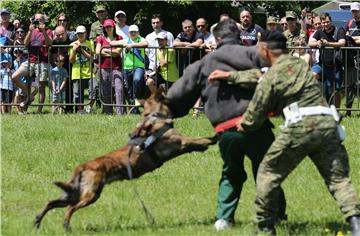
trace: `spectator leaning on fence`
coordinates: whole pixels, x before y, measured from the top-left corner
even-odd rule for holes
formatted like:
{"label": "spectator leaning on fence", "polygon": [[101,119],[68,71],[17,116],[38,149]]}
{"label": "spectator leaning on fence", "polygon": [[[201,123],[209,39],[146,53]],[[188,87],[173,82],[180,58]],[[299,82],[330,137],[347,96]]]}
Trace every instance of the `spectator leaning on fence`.
{"label": "spectator leaning on fence", "polygon": [[[347,69],[345,72],[345,76],[347,84],[347,89],[346,108],[352,108],[353,102],[356,95],[358,87],[357,84],[360,75],[359,71],[360,61],[360,50],[351,49],[353,50],[347,50],[346,59],[347,64],[345,65]],[[347,39],[348,45],[346,46],[356,47],[360,46],[360,2],[352,2],[351,5],[352,19],[349,20],[345,27],[346,33],[348,40]],[[346,115],[350,116],[352,111],[348,110],[346,113]]]}
{"label": "spectator leaning on fence", "polygon": [[[105,104],[113,104],[113,88],[114,86],[116,104],[119,107],[116,107],[116,114],[125,114],[124,108],[119,106],[123,104],[123,90],[122,62],[121,58],[122,48],[112,48],[108,47],[111,41],[121,40],[123,38],[121,36],[117,36],[115,32],[115,22],[111,19],[106,19],[103,23],[104,35],[98,37],[96,47],[96,54],[100,57],[98,65],[98,70],[100,81],[100,93],[102,97]],[[112,114],[113,110],[112,106],[104,105],[103,108],[103,112],[106,114]]]}
{"label": "spectator leaning on fence", "polygon": [[125,12],[121,10],[120,10],[115,13],[114,18],[116,25],[116,34],[120,36],[124,39],[127,39],[129,36],[129,25],[126,24],[127,17]]}
{"label": "spectator leaning on fence", "polygon": [[[19,105],[25,108],[34,98],[32,94],[28,94],[29,87],[21,82],[19,78],[23,76],[31,77],[35,74],[36,78],[35,79],[39,84],[39,103],[43,103],[45,100],[45,89],[47,82],[49,78],[49,66],[48,49],[47,47],[51,46],[52,42],[53,35],[51,30],[46,27],[45,22],[45,18],[43,14],[37,13],[34,17],[29,27],[29,30],[25,38],[25,44],[29,50],[29,54],[28,61],[22,64],[18,70],[13,74],[12,79],[15,83],[17,87],[21,88],[24,92],[26,91],[26,101]],[[42,106],[40,105],[37,112],[40,113],[42,112]]]}
{"label": "spectator leaning on fence", "polygon": [[92,70],[92,57],[93,53],[94,45],[92,40],[87,40],[87,35],[86,28],[80,24],[76,29],[78,40],[70,44],[69,53],[69,59],[72,64],[72,70],[71,75],[73,82],[73,91],[74,101],[77,105],[78,113],[83,113],[84,93],[85,88],[88,87],[89,96],[90,104],[89,110],[90,112],[95,101],[94,86],[94,80]]}
{"label": "spectator leaning on fence", "polygon": [[156,86],[159,87],[164,87],[166,91],[179,77],[178,76],[179,73],[177,68],[176,61],[175,52],[173,48],[168,48],[167,37],[169,36],[164,32],[160,32],[157,36],[159,47],[156,53],[157,60],[159,64],[157,68],[157,74],[152,79],[148,78],[146,82],[150,89],[153,88],[153,92],[155,85],[151,87],[151,83],[155,80]]}
{"label": "spectator leaning on fence", "polygon": [[[159,14],[154,14],[152,17],[151,21],[151,25],[154,31],[147,35],[145,38],[148,43],[148,47],[157,47],[159,46],[158,42],[157,37],[160,33],[165,33],[167,38],[167,45],[172,48],[173,44],[174,38],[172,33],[168,31],[162,29],[163,24],[163,20]],[[155,48],[146,48],[146,53],[149,59],[149,68],[148,74],[151,74],[150,75],[155,73],[160,62],[157,60],[157,56],[156,53],[157,49]]]}
{"label": "spectator leaning on fence", "polygon": [[184,70],[188,65],[197,60],[200,59],[200,52],[198,48],[200,48],[204,41],[202,33],[198,32],[195,31],[194,26],[192,21],[188,19],[186,19],[182,22],[182,26],[183,32],[180,32],[176,37],[174,41],[174,47],[181,47],[196,48],[194,49],[185,49],[183,48],[176,52],[180,53],[179,60],[179,76],[181,76],[182,75]]}
{"label": "spectator leaning on fence", "polygon": [[[317,30],[309,42],[309,47],[316,47],[320,48],[320,63],[313,66],[312,71],[318,74],[321,74],[322,79],[323,91],[324,96],[328,103],[335,103],[336,108],[340,106],[340,93],[338,92],[341,88],[342,81],[341,74],[340,75],[342,69],[340,63],[336,58],[336,48],[345,46],[345,32],[342,27],[338,28],[333,25],[332,24],[331,16],[327,13],[319,15],[322,23],[322,28]],[[333,48],[326,49],[323,47],[331,47]]]}
{"label": "spectator leaning on fence", "polygon": [[[114,42],[109,43],[113,46],[123,46],[125,50],[124,59],[124,78],[126,93],[127,100],[129,105],[140,105],[135,103],[135,100],[141,101],[144,97],[145,93],[145,68],[146,60],[145,49],[148,45],[147,41],[139,35],[139,29],[137,25],[131,25],[129,28],[129,38]],[[136,114],[141,114],[136,106],[131,111],[131,113]]]}

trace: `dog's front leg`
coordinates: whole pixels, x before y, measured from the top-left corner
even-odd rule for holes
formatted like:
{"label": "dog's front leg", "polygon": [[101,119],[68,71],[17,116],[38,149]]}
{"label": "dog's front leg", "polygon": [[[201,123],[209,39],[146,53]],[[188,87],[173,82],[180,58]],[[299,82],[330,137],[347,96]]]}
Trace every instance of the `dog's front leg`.
{"label": "dog's front leg", "polygon": [[210,145],[216,144],[217,140],[216,136],[208,138],[204,137],[195,138],[180,136],[182,135],[172,135],[174,136],[170,138],[173,140],[174,139],[179,139],[181,142],[181,148],[184,152],[199,151],[205,151],[208,147]]}

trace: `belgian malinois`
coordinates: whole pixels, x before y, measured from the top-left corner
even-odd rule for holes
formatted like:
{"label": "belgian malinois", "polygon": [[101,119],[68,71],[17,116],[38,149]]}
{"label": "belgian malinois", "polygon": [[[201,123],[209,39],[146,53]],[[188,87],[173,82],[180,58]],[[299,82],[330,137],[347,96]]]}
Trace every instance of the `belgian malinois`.
{"label": "belgian malinois", "polygon": [[[43,218],[48,211],[54,208],[68,207],[64,219],[64,225],[65,229],[70,230],[70,219],[74,212],[93,203],[100,197],[102,190],[105,185],[115,181],[136,178],[161,166],[161,164],[184,153],[195,151],[204,151],[211,145],[216,143],[215,138],[195,138],[185,137],[179,134],[172,126],[173,122],[171,118],[172,114],[162,91],[158,91],[144,102],[143,122],[139,123],[133,133],[133,139],[135,144],[128,144],[121,148],[92,160],[86,162],[76,167],[67,183],[61,182],[55,182],[53,183],[64,191],[64,195],[57,199],[48,202],[39,214],[35,218],[34,226],[38,229]],[[127,168],[131,168],[132,176],[130,178]]]}

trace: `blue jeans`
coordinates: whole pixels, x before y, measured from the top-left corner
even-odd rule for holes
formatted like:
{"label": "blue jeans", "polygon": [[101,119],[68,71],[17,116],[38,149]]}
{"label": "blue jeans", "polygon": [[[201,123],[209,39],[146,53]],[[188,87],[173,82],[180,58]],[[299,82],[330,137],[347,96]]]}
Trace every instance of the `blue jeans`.
{"label": "blue jeans", "polygon": [[341,88],[342,83],[342,79],[340,71],[335,67],[317,64],[316,64],[312,66],[312,71],[320,75],[322,83],[322,87],[323,95],[326,99],[327,102],[331,102],[330,101],[335,91],[339,91]]}
{"label": "blue jeans", "polygon": [[135,99],[139,99],[144,98],[145,88],[144,71],[145,73],[144,68],[136,68],[132,69],[125,69],[124,72],[124,81],[125,93],[127,96],[127,100],[130,106],[135,104]]}

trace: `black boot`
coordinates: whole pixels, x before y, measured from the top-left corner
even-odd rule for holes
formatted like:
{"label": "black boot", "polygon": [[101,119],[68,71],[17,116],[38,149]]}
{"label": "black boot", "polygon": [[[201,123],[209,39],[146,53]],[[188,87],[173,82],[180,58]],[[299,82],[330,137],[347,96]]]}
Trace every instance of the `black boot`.
{"label": "black boot", "polygon": [[[261,235],[276,236],[276,231],[274,225],[265,225],[267,226],[262,225],[258,225],[258,226],[255,233],[257,235]],[[356,236],[358,236],[357,234]]]}
{"label": "black boot", "polygon": [[352,236],[360,236],[360,216],[353,216],[348,219],[348,220],[352,227]]}

